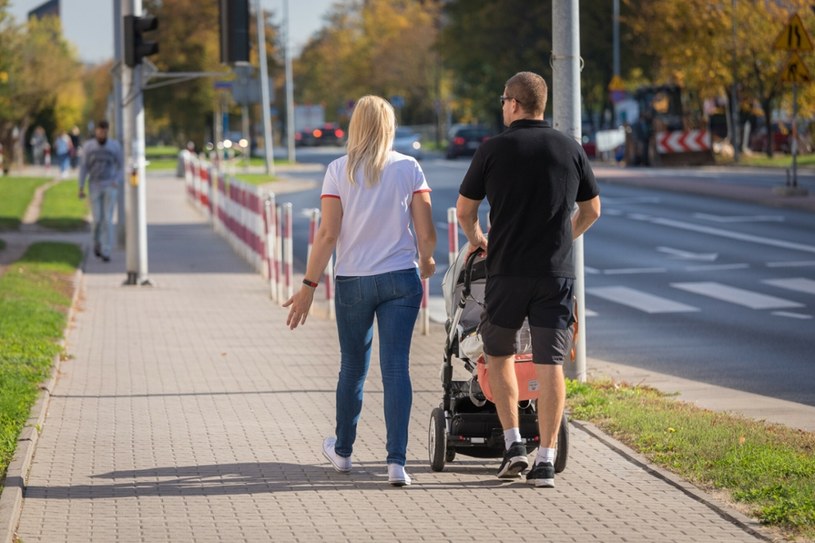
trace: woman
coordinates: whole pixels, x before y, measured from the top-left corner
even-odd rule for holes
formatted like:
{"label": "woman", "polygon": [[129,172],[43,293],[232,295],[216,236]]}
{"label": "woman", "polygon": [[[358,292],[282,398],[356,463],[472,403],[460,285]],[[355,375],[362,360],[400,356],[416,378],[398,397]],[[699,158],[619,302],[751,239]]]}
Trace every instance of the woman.
{"label": "woman", "polygon": [[[341,366],[336,393],[336,437],[327,437],[323,443],[323,453],[337,471],[349,473],[357,425],[362,408],[363,388],[369,365],[375,315],[378,324],[387,442],[388,481],[395,486],[407,486],[412,481],[405,470],[408,429],[412,399],[409,365],[410,344],[423,293],[420,278],[428,278],[435,273],[434,252],[436,237],[431,211],[430,191],[418,161],[391,149],[395,132],[395,117],[392,105],[378,96],[364,96],[357,102],[350,121],[347,146],[348,154],[332,162],[326,170],[321,199],[322,220],[313,245],[302,288],[283,305],[291,308],[286,322],[293,329],[305,322],[319,280],[336,246],[336,315],[341,355]],[[409,227],[411,218],[416,236],[415,241]]]}

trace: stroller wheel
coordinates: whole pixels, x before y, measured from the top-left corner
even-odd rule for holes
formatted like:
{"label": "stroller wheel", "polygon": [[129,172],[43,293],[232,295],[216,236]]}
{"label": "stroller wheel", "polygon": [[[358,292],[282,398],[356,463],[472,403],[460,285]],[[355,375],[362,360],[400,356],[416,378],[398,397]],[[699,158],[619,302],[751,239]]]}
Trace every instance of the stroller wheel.
{"label": "stroller wheel", "polygon": [[564,471],[567,463],[569,448],[569,430],[568,417],[564,411],[561,421],[560,428],[558,434],[556,459],[555,460],[554,468],[556,473],[560,473]]}
{"label": "stroller wheel", "polygon": [[451,462],[455,459],[456,455],[456,453],[455,449],[451,448],[448,447],[445,454],[445,459],[447,462]]}
{"label": "stroller wheel", "polygon": [[443,470],[447,456],[447,438],[446,423],[444,411],[440,408],[435,408],[431,413],[428,436],[428,451],[431,468],[434,471],[439,472]]}

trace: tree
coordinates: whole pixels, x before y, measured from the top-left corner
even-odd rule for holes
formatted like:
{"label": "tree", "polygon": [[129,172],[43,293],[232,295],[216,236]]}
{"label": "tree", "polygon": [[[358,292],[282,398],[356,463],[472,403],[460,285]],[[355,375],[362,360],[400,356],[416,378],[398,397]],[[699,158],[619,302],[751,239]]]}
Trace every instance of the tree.
{"label": "tree", "polygon": [[435,1],[405,0],[367,0],[363,2],[347,0],[334,5],[326,18],[326,25],[307,43],[295,65],[295,93],[297,102],[325,104],[328,118],[338,119],[347,113],[347,103],[365,94],[375,94],[388,98],[398,95],[405,98],[405,107],[401,112],[401,121],[406,124],[429,123],[435,119],[435,103],[438,98],[438,57],[433,48],[437,31],[438,7]]}
{"label": "tree", "polygon": [[[34,19],[21,26],[15,25],[7,16],[4,1],[0,6],[0,71],[4,74],[0,80],[0,141],[3,145],[5,156],[4,164],[9,165],[12,161],[21,162],[24,137],[33,118],[41,111],[56,108],[61,94],[67,89],[76,89],[75,84],[81,73],[74,51],[62,36],[59,20],[54,17],[46,17],[41,20]],[[52,129],[57,126],[45,127]]]}

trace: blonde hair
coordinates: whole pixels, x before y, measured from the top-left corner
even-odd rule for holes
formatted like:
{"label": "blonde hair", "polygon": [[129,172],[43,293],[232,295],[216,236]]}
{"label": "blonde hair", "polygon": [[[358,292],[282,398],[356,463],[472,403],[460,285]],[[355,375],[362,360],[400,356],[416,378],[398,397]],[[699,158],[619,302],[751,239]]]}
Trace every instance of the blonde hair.
{"label": "blonde hair", "polygon": [[361,168],[365,184],[370,187],[378,184],[387,161],[394,137],[396,124],[394,110],[390,103],[378,96],[365,95],[356,102],[349,125],[347,145],[348,157],[346,171],[348,179],[351,184],[356,184],[355,173]]}

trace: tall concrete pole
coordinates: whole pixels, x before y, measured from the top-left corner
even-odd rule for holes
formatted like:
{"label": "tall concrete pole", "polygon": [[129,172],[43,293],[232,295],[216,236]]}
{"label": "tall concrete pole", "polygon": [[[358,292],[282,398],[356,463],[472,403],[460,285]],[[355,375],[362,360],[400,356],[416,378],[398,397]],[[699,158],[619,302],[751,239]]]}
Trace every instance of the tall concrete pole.
{"label": "tall concrete pole", "polygon": [[[133,87],[133,70],[126,65],[122,60],[120,67],[122,95],[123,93],[121,136],[123,149],[125,157],[125,181],[121,190],[125,197],[125,212],[126,234],[125,240],[126,254],[126,265],[127,277],[124,284],[131,285],[138,285],[138,246],[137,191],[134,178],[131,173],[134,169],[135,159],[133,154],[134,126],[135,121],[132,108],[130,103],[124,103],[125,96],[131,97]],[[121,16],[131,15],[135,13],[135,0],[120,0]],[[117,24],[123,27],[123,19],[120,19]]]}
{"label": "tall concrete pole", "polygon": [[[553,81],[552,86],[554,121],[555,128],[580,142],[582,137],[581,112],[579,25],[579,0],[553,0],[553,31]],[[580,320],[576,348],[576,358],[575,365],[567,364],[565,369],[568,376],[582,381],[586,381],[586,338],[585,293],[583,242],[582,236],[574,242],[576,278],[575,291],[578,316]]]}
{"label": "tall concrete pole", "polygon": [[[130,170],[128,194],[130,198],[128,228],[135,230],[135,248],[128,231],[128,276],[125,284],[134,285],[149,285],[147,248],[146,198],[145,149],[145,138],[142,78],[143,65],[140,64],[133,68],[123,66],[123,73],[129,76],[129,85],[124,78],[123,90],[127,93],[124,117],[129,120],[130,150],[128,165]],[[142,15],[142,0],[129,0],[130,4],[124,14],[129,12],[138,17]],[[137,265],[132,267],[133,256]]]}
{"label": "tall concrete pole", "polygon": [[613,75],[620,76],[621,72],[620,59],[620,29],[619,25],[620,15],[620,0],[613,0]]}
{"label": "tall concrete pole", "polygon": [[291,29],[289,6],[289,0],[284,0],[285,54],[286,101],[287,121],[286,131],[287,137],[287,154],[289,162],[293,163],[296,162],[295,147],[295,135],[293,85],[292,54],[291,49]]}
{"label": "tall concrete pole", "polygon": [[[114,66],[118,66],[118,77],[113,78],[114,107],[113,122],[114,129],[112,136],[119,140],[124,145],[123,136],[124,132],[123,109],[122,81],[123,57],[123,18],[121,2],[114,1],[113,5],[114,11],[114,22],[113,26],[114,32]],[[126,244],[126,220],[125,187],[118,191],[116,236],[118,246],[123,249]]]}
{"label": "tall concrete pole", "polygon": [[261,4],[261,0],[256,0],[256,13],[259,59],[259,64],[261,91],[261,100],[262,120],[264,127],[265,171],[267,175],[274,175],[272,129],[270,115],[270,99],[268,83],[268,72],[265,35],[265,18]]}
{"label": "tall concrete pole", "polygon": [[737,49],[738,45],[737,36],[736,11],[736,0],[732,0],[732,12],[731,16],[732,30],[732,59],[733,83],[731,89],[731,108],[734,154],[734,161],[739,163],[741,156],[741,146],[739,124],[740,124],[739,117],[738,89],[737,84],[738,80],[737,71]]}

